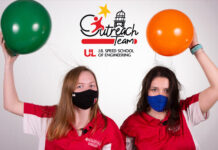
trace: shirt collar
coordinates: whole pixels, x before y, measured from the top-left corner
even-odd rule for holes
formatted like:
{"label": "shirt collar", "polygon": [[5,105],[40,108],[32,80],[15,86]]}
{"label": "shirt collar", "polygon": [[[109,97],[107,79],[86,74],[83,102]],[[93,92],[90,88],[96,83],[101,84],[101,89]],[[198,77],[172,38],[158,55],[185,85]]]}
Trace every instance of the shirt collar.
{"label": "shirt collar", "polygon": [[146,122],[151,125],[158,125],[156,126],[162,125],[166,125],[166,121],[167,122],[169,117],[169,113],[167,113],[167,114],[163,120],[157,119],[151,116],[145,112],[142,112],[141,115]]}
{"label": "shirt collar", "polygon": [[[103,117],[101,112],[100,111],[99,109],[97,112],[97,115],[83,128],[81,128],[81,129],[83,133],[84,134],[85,134],[89,131],[94,128],[95,124],[98,124],[99,128],[100,126],[102,123],[101,123],[103,119],[102,117]],[[71,125],[73,129],[75,129],[72,124]]]}

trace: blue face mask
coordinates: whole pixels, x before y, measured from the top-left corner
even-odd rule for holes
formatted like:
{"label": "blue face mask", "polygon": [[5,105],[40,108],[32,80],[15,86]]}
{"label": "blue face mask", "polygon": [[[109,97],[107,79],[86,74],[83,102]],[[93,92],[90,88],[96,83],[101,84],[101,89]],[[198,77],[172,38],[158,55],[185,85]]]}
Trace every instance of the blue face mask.
{"label": "blue face mask", "polygon": [[163,112],[167,103],[168,99],[166,96],[160,95],[156,95],[158,96],[147,96],[148,104],[149,102],[150,107],[156,111],[161,112]]}

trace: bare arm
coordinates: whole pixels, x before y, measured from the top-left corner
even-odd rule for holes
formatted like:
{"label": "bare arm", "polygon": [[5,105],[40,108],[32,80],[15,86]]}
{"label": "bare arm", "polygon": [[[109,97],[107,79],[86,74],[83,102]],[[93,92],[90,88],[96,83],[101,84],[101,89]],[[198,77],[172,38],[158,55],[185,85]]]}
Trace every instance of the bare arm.
{"label": "bare arm", "polygon": [[[195,56],[202,68],[210,84],[210,86],[206,89],[201,92],[199,96],[199,100],[200,108],[203,113],[208,112],[211,107],[215,104],[218,99],[218,70],[216,66],[210,59],[206,54],[202,48],[195,53]],[[192,44],[189,46],[191,47],[196,44],[198,44],[198,42],[196,34],[195,33],[194,38]]]}
{"label": "bare arm", "polygon": [[4,54],[5,60],[4,76],[3,89],[3,101],[5,110],[6,110],[20,116],[23,116],[23,111],[24,103],[19,100],[16,90],[14,82],[13,69],[13,65],[18,56],[13,56],[13,57],[8,54],[6,50],[3,38],[2,33],[0,33],[0,40],[2,49]]}

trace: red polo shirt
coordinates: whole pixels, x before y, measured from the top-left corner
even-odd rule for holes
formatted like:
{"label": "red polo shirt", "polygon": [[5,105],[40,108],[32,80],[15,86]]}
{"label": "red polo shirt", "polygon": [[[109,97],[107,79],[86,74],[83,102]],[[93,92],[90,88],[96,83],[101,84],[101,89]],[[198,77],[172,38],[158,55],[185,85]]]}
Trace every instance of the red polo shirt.
{"label": "red polo shirt", "polygon": [[[101,113],[98,113],[96,118],[92,119],[83,130],[83,134],[80,136],[78,136],[77,132],[72,126],[72,130],[69,131],[67,135],[61,138],[51,141],[47,141],[46,136],[47,130],[54,114],[56,110],[56,106],[42,106],[26,103],[24,105],[24,132],[29,134],[38,135],[39,139],[39,150],[102,150],[124,150],[124,145],[121,134],[118,127],[112,119],[106,117],[107,121],[107,126],[105,130],[104,129],[105,122],[103,117]],[[94,124],[96,121],[97,125],[95,132],[93,133]]]}
{"label": "red polo shirt", "polygon": [[126,144],[126,149],[131,149],[135,147],[139,150],[194,150],[199,148],[197,144],[192,135],[191,128],[192,126],[197,124],[203,120],[207,119],[207,115],[202,113],[199,106],[198,98],[199,94],[195,95],[179,102],[182,110],[180,120],[180,129],[178,133],[174,135],[169,134],[166,130],[166,122],[168,119],[168,115],[161,121],[158,119],[154,118],[146,113],[135,113],[130,116],[126,119],[121,127],[121,131]]}

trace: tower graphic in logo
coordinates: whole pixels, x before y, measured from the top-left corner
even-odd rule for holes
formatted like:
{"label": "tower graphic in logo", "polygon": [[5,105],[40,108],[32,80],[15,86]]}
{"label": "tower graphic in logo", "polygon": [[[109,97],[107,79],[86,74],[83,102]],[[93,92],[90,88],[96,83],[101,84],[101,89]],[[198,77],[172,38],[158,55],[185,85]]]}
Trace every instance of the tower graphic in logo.
{"label": "tower graphic in logo", "polygon": [[125,27],[125,13],[122,9],[121,11],[117,12],[114,22],[114,28],[116,28],[118,26]]}

